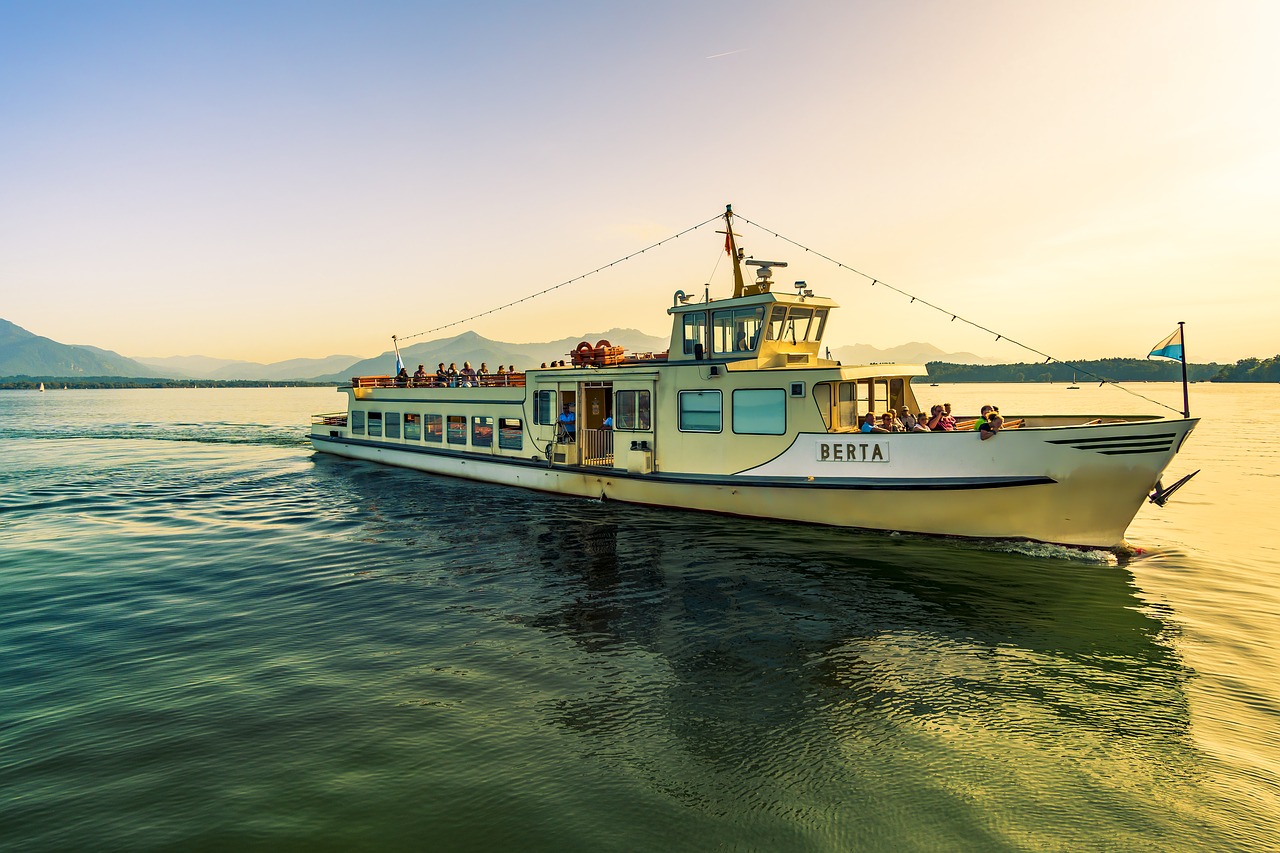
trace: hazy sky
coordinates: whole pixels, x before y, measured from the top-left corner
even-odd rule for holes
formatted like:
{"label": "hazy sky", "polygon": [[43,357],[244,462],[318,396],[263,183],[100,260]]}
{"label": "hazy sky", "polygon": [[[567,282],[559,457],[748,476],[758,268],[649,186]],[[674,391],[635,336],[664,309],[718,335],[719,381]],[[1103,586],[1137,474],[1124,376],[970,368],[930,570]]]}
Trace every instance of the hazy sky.
{"label": "hazy sky", "polygon": [[[1280,2],[1074,0],[1058,2],[488,2],[0,2],[0,316],[48,337],[144,356],[196,354],[261,361],[385,351],[391,342],[554,285],[716,215],[730,201],[738,214],[901,288],[1063,359],[1143,355],[1183,319],[1192,361],[1228,361],[1280,352]],[[723,240],[710,225],[652,253],[519,307],[429,337],[467,330],[510,341],[545,340],[623,325],[665,336],[673,290],[727,292]],[[1020,361],[1026,354],[742,225],[747,253],[791,262],[779,275],[843,303],[827,342],[886,347],[913,340]]]}

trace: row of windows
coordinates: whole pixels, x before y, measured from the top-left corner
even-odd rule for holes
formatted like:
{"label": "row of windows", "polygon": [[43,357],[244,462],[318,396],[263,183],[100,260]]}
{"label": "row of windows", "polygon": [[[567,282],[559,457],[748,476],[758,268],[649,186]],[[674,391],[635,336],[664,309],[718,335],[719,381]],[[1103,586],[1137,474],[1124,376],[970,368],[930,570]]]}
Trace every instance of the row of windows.
{"label": "row of windows", "polygon": [[[493,446],[495,418],[488,416],[471,416],[469,426],[467,416],[407,413],[353,410],[350,419],[351,434],[428,442],[467,445],[469,434],[471,447],[489,447]],[[523,426],[521,418],[497,418],[498,448],[518,451],[523,449]]]}
{"label": "row of windows", "polygon": [[[786,392],[782,389],[740,389],[732,392],[733,433],[738,434],[781,435],[786,433]],[[679,391],[679,430],[689,432],[722,432],[722,392],[718,390]]]}
{"label": "row of windows", "polygon": [[[494,434],[494,418],[490,416],[468,416],[352,410],[350,421],[351,434],[459,445],[477,447],[492,447]],[[731,392],[733,432],[737,434],[781,435],[786,433],[786,393],[784,389],[741,389]],[[723,428],[722,393],[719,389],[678,392],[678,426],[681,431],[719,433]],[[615,397],[614,430],[645,431],[651,430],[651,411],[650,392],[646,390],[618,391]],[[519,418],[498,418],[498,445],[500,449],[523,450],[523,424]],[[554,391],[539,391],[535,400],[535,423],[546,424],[555,423]]]}
{"label": "row of windows", "polygon": [[[766,340],[788,341],[794,344],[820,341],[829,309],[804,306],[788,306],[776,304],[769,307],[768,319],[765,318],[765,307],[723,309],[706,312],[688,312],[683,315],[683,353],[694,354],[699,346],[702,352],[721,354],[737,354],[755,352],[761,331],[764,330]],[[710,342],[708,338],[708,321],[711,329]]]}

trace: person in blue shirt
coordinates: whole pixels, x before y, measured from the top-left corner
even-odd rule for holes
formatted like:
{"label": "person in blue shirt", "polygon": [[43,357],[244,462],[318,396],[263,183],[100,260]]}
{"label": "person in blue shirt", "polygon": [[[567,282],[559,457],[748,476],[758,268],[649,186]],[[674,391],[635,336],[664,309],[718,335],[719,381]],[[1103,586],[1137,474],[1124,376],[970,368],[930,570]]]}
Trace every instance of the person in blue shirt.
{"label": "person in blue shirt", "polygon": [[887,433],[889,431],[876,424],[876,415],[872,412],[867,412],[864,416],[860,429],[861,433]]}
{"label": "person in blue shirt", "polygon": [[575,441],[576,431],[576,418],[573,408],[573,404],[566,403],[563,407],[562,412],[558,418],[557,422],[564,441],[571,442]]}

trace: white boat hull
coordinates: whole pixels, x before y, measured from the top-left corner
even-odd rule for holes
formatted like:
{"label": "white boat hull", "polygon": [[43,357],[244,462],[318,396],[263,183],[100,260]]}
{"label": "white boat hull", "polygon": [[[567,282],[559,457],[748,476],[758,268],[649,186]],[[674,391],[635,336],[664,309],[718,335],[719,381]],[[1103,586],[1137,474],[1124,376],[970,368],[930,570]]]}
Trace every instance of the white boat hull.
{"label": "white boat hull", "polygon": [[1081,426],[1008,430],[983,443],[975,432],[883,435],[801,433],[781,455],[752,469],[727,475],[635,473],[617,469],[551,465],[539,460],[444,450],[312,433],[312,445],[321,452],[433,473],[569,495],[815,524],[948,536],[1028,539],[1083,547],[1123,548],[1126,528],[1197,420],[1177,419]]}

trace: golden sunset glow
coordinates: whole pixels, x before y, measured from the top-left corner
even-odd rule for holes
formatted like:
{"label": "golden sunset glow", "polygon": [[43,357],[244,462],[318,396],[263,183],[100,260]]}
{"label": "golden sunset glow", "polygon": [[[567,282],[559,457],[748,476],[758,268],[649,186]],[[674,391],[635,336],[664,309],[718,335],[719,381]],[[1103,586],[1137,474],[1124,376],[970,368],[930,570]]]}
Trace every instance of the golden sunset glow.
{"label": "golden sunset glow", "polygon": [[[1280,302],[1274,295],[1280,263],[1280,61],[1274,48],[1280,5],[1263,2],[745,3],[573,4],[317,6],[300,19],[294,6],[11,4],[0,10],[0,316],[41,335],[145,357],[196,353],[261,361],[385,351],[391,337],[430,329],[560,283],[716,215],[729,202],[741,216],[911,293],[1062,358],[1137,357],[1184,319],[1192,362],[1275,355]],[[714,223],[651,254],[464,327],[506,341],[548,340],[622,325],[664,335],[673,290],[725,292],[727,271]],[[1028,355],[743,224],[741,243],[748,253],[789,261],[785,274],[848,306],[828,335],[829,343],[886,346],[916,340],[1016,362]]]}

